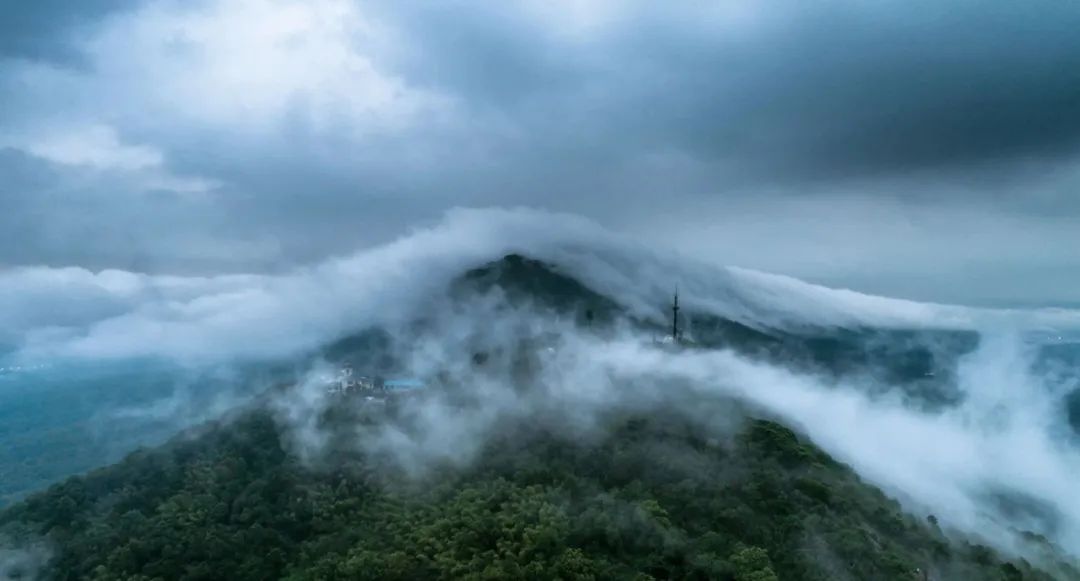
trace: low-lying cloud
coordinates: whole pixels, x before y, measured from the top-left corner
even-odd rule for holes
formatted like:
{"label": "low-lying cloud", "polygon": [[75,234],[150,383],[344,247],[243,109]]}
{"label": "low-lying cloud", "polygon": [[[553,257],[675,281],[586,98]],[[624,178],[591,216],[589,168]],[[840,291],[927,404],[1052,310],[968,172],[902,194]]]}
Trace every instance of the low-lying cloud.
{"label": "low-lying cloud", "polygon": [[[738,399],[799,427],[822,447],[919,511],[931,512],[953,527],[990,536],[999,546],[1010,543],[1009,526],[1018,519],[1080,555],[1080,507],[1071,496],[1071,477],[1080,467],[1062,401],[1075,386],[1075,375],[1067,368],[1037,371],[1029,348],[1031,332],[1065,334],[1076,328],[1077,314],[1066,310],[1000,311],[910,302],[827,289],[789,278],[736,269],[725,269],[647,249],[581,218],[524,210],[457,210],[431,228],[417,230],[389,244],[277,276],[165,277],[123,272],[94,273],[78,269],[33,269],[5,274],[14,290],[1,309],[15,357],[28,360],[163,358],[198,364],[274,359],[299,354],[360,330],[379,327],[396,337],[392,348],[410,372],[434,379],[443,374],[466,384],[471,398],[464,402],[439,395],[405,411],[405,422],[358,426],[353,438],[369,451],[392,456],[412,473],[423,473],[428,465],[469,463],[496,427],[516,418],[559,420],[586,439],[606,411],[668,403],[673,393]],[[689,313],[712,313],[764,329],[894,328],[975,330],[982,336],[978,349],[960,360],[955,387],[962,396],[956,405],[929,409],[911,405],[873,374],[830,379],[721,350],[664,351],[629,326],[588,333],[553,313],[505,306],[497,293],[461,305],[448,298],[448,286],[466,270],[497,259],[511,251],[539,258],[624,306],[634,317],[663,323],[671,290],[676,283]],[[319,426],[319,415],[332,404],[319,377],[333,369],[320,367],[275,402],[276,415],[288,426],[301,456],[317,459],[330,442]],[[1049,514],[1007,515],[990,500],[1005,495],[1026,498]],[[519,390],[521,364],[531,369],[533,389]],[[493,354],[485,365],[475,366],[478,351]],[[423,333],[412,324],[423,319]]]}
{"label": "low-lying cloud", "polygon": [[[815,443],[921,515],[934,514],[945,527],[960,530],[1009,551],[1033,555],[1015,534],[1020,530],[1036,532],[1063,546],[1072,556],[1080,555],[1080,505],[1072,492],[1080,458],[1063,406],[1064,396],[1080,384],[1076,374],[1054,378],[1035,372],[1037,351],[1026,339],[1007,330],[983,332],[979,348],[960,359],[955,388],[963,394],[958,404],[928,409],[910,403],[894,385],[871,385],[871,375],[833,379],[747,357],[730,350],[668,350],[627,325],[599,332],[584,330],[550,312],[502,306],[490,296],[454,310],[446,309],[419,335],[403,331],[398,350],[408,370],[422,377],[439,377],[431,394],[406,403],[395,419],[356,424],[348,438],[357,449],[391,458],[408,473],[421,477],[437,467],[469,465],[499,431],[522,422],[546,426],[574,441],[586,441],[604,429],[603,418],[620,411],[674,409],[722,438],[745,410],[778,418],[807,434]],[[326,386],[314,375],[276,405],[293,444],[310,460],[334,463],[327,451],[331,437],[318,419],[330,408],[350,405],[326,394]],[[733,402],[726,413],[701,417],[702,404],[720,398]],[[440,391],[439,381],[450,381],[457,387],[449,392]],[[485,353],[484,365],[476,365],[475,353]]]}
{"label": "low-lying cloud", "polygon": [[23,268],[0,273],[0,285],[8,290],[0,300],[1,343],[22,358],[112,358],[149,357],[212,361],[281,357],[311,349],[361,328],[404,322],[425,304],[442,295],[453,280],[467,271],[514,251],[551,262],[595,290],[616,300],[637,316],[659,320],[672,289],[678,285],[688,307],[763,327],[872,325],[903,327],[964,328],[1006,324],[1024,330],[1066,330],[1080,327],[1080,315],[1071,310],[986,310],[891,299],[810,285],[791,278],[737,269],[726,269],[648,248],[582,218],[535,210],[454,210],[435,226],[415,230],[390,243],[278,275],[242,274],[201,277],[162,276],[115,270],[94,272],[78,268]]}
{"label": "low-lying cloud", "polygon": [[0,581],[37,581],[44,578],[43,574],[51,552],[44,544],[38,545],[27,545],[26,543],[10,544],[4,538],[0,538]]}

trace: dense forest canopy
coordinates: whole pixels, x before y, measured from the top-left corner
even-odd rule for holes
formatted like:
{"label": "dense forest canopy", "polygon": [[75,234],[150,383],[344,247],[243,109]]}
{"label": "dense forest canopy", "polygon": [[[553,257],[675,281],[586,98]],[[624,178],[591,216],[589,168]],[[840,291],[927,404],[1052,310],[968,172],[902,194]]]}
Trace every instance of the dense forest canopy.
{"label": "dense forest canopy", "polygon": [[292,452],[271,415],[254,410],[151,451],[138,452],[117,465],[63,482],[4,513],[0,520],[8,535],[47,542],[54,552],[47,571],[55,579],[578,579],[919,579],[921,569],[936,579],[1033,579],[1080,578],[1080,570],[1044,570],[1023,560],[1009,560],[986,546],[952,539],[932,519],[906,515],[898,504],[783,426],[769,420],[748,420],[726,436],[665,413],[611,417],[601,439],[576,442],[540,426],[507,426],[468,469],[438,468],[419,479],[405,475],[389,459],[341,452],[332,464],[305,466]]}
{"label": "dense forest canopy", "polygon": [[[276,384],[219,420],[187,430],[159,448],[138,450],[117,464],[71,478],[0,512],[0,574],[15,579],[99,580],[244,579],[721,579],[738,581],[865,579],[1080,579],[1080,569],[1044,536],[1019,530],[1020,554],[1000,552],[988,542],[942,526],[933,514],[909,511],[777,418],[733,397],[701,392],[686,382],[648,376],[623,378],[585,373],[559,379],[568,359],[580,335],[600,344],[621,332],[652,332],[656,323],[628,315],[619,305],[544,264],[515,255],[462,276],[451,290],[452,302],[392,333],[377,328],[342,338],[306,358],[320,369],[349,365],[390,375],[424,369],[432,390],[374,405],[371,396],[332,394],[316,375]],[[766,361],[785,360],[802,372],[831,376],[880,368],[879,361],[893,361],[883,374],[927,406],[952,406],[951,395],[934,389],[941,378],[926,378],[926,368],[947,371],[973,346],[971,336],[872,330],[795,335],[713,317],[698,317],[697,340],[683,345],[657,344],[657,358],[698,350],[729,349]],[[1022,508],[1023,499],[1003,493],[1000,501]],[[608,382],[607,391],[591,391],[590,381]]]}

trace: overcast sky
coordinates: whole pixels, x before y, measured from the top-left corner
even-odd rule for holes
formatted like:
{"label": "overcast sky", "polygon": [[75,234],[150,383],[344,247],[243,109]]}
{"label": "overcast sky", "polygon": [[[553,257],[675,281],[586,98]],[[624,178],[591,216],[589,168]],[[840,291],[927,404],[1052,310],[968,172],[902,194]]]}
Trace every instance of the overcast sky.
{"label": "overcast sky", "polygon": [[1065,0],[989,1],[658,2],[542,0],[505,3],[318,0],[43,0],[5,3],[0,15],[0,267],[39,265],[115,268],[158,273],[278,272],[385,241],[456,206],[525,206],[582,214],[643,241],[714,262],[788,274],[823,284],[903,297],[970,303],[1080,304],[1080,18],[1080,3]]}

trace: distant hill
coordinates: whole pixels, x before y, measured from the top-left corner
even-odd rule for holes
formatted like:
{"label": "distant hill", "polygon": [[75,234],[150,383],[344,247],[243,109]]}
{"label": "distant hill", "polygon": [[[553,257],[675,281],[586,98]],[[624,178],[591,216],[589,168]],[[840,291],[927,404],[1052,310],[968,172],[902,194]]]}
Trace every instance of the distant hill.
{"label": "distant hill", "polygon": [[[185,405],[204,410],[213,399],[213,386],[206,375],[198,378],[167,365],[103,363],[99,365],[73,364],[0,375],[0,507],[68,476],[120,460],[136,446],[161,444],[190,422],[199,421],[197,412],[188,422],[177,415]],[[190,389],[180,397],[174,391],[181,381],[190,382]],[[164,405],[176,407],[177,414],[157,412]]]}

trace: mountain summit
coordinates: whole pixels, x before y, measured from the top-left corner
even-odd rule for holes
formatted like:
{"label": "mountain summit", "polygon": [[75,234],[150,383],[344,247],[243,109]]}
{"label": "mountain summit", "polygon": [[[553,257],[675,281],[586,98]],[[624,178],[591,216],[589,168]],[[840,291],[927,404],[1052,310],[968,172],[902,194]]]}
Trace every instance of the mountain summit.
{"label": "mountain summit", "polygon": [[[926,369],[940,369],[975,348],[968,334],[889,329],[787,331],[757,328],[686,305],[685,323],[694,343],[676,352],[626,342],[626,337],[652,335],[667,323],[639,316],[548,263],[513,254],[456,277],[439,312],[421,312],[401,329],[371,329],[327,345],[318,355],[331,365],[371,366],[383,373],[429,371],[431,387],[409,395],[378,396],[392,405],[371,406],[372,397],[335,397],[313,374],[280,386],[220,420],[193,428],[163,446],[134,453],[116,465],[71,478],[0,512],[0,533],[12,547],[50,547],[48,559],[11,561],[7,578],[27,578],[36,566],[50,579],[570,579],[1080,579],[1080,573],[1048,539],[1032,531],[1022,534],[1026,559],[1010,557],[927,514],[913,514],[761,406],[731,394],[703,391],[691,380],[631,371],[640,361],[606,371],[607,359],[625,348],[664,365],[691,365],[720,353],[769,366],[782,361],[798,372],[832,378],[880,372],[883,383],[907,393],[932,392],[939,379],[916,377]],[[955,405],[943,395],[933,405]]]}

